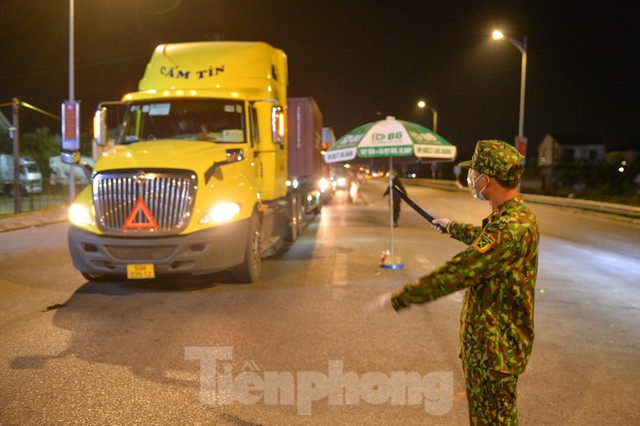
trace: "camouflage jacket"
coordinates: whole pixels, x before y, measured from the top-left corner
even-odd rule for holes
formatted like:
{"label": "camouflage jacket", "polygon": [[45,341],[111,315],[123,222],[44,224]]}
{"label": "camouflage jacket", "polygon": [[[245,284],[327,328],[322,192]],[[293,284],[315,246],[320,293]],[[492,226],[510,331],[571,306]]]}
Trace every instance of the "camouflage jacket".
{"label": "camouflage jacket", "polygon": [[397,310],[416,304],[424,303],[466,287],[461,315],[460,339],[461,343],[461,357],[465,363],[513,374],[519,374],[523,372],[530,357],[534,335],[534,302],[538,255],[539,231],[535,215],[525,206],[521,195],[505,202],[483,220],[482,227],[454,222],[450,225],[451,236],[467,244],[468,248],[429,274],[410,284],[392,298],[392,306]]}

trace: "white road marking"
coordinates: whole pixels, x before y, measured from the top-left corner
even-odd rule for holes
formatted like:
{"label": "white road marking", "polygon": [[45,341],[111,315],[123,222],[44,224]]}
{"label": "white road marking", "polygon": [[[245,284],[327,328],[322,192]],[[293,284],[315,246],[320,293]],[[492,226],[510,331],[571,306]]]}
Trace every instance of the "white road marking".
{"label": "white road marking", "polygon": [[424,270],[424,274],[428,274],[429,273],[435,269],[435,267],[429,260],[426,256],[418,254],[419,255],[414,255],[416,260]]}
{"label": "white road marking", "polygon": [[348,284],[347,279],[348,255],[345,253],[337,253],[335,257],[335,261],[333,275],[333,284],[343,286]]}
{"label": "white road marking", "polygon": [[[433,271],[435,267],[429,260],[426,256],[422,255],[414,255],[415,259],[424,270],[421,275],[426,275]],[[458,291],[446,296],[447,300],[458,303],[462,301],[463,297],[463,291]]]}

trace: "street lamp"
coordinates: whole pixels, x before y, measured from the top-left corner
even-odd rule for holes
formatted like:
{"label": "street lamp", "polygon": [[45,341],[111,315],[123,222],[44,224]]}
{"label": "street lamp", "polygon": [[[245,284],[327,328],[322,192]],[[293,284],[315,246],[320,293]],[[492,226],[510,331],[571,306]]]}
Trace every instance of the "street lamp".
{"label": "street lamp", "polygon": [[521,70],[520,102],[519,115],[519,119],[518,138],[515,145],[518,146],[518,142],[521,144],[526,144],[524,137],[523,127],[524,125],[524,113],[525,91],[526,74],[527,54],[527,38],[525,35],[522,43],[508,36],[505,36],[500,30],[494,30],[491,37],[495,40],[505,39],[508,41],[520,51],[522,55]]}
{"label": "street lamp", "polygon": [[437,133],[438,113],[436,109],[427,104],[427,102],[423,100],[419,100],[417,104],[418,107],[422,109],[426,108],[432,112],[433,114],[433,131]]}
{"label": "street lamp", "polygon": [[[417,106],[422,109],[426,108],[432,112],[433,116],[433,131],[437,134],[438,113],[436,109],[430,106],[427,102],[423,100],[418,100]],[[436,179],[438,172],[438,163],[434,162],[431,165],[432,179]]]}

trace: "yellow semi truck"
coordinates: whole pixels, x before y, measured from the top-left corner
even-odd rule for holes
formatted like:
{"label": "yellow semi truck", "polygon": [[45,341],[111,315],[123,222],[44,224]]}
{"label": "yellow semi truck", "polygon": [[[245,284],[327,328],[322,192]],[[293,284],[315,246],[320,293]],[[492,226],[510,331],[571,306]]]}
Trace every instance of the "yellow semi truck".
{"label": "yellow semi truck", "polygon": [[[100,105],[94,120],[96,140],[102,152],[93,168],[81,164],[93,182],[79,194],[69,211],[71,226],[67,235],[73,264],[88,280],[96,281],[125,276],[132,279],[178,274],[198,275],[230,270],[239,282],[252,282],[258,278],[262,258],[275,252],[285,240],[294,241],[301,230],[303,214],[310,209],[320,210],[320,193],[315,190],[300,194],[288,180],[286,123],[288,74],[286,53],[263,42],[195,42],[160,45],[155,49],[137,91],[125,95],[121,102],[107,102]],[[114,119],[119,125],[116,132],[107,130],[107,123]],[[79,162],[67,155],[66,162]]]}

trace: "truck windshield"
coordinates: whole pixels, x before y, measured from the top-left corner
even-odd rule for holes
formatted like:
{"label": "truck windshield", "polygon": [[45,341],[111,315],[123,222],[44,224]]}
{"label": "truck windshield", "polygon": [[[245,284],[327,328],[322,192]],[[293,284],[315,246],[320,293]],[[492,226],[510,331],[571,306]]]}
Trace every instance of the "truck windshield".
{"label": "truck windshield", "polygon": [[150,140],[165,139],[199,140],[223,143],[240,143],[245,142],[245,130],[244,109],[242,101],[206,99],[188,99],[168,100],[131,103],[124,121],[124,129],[120,143],[124,144]]}

